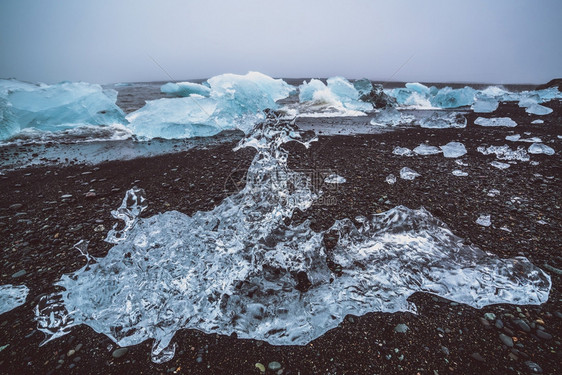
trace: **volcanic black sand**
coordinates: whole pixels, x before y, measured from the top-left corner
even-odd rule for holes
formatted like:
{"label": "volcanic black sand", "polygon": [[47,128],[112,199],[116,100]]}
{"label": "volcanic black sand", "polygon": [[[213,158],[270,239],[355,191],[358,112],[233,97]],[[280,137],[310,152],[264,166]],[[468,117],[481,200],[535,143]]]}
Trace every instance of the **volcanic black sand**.
{"label": "volcanic black sand", "polygon": [[[413,208],[423,206],[447,224],[455,234],[486,251],[505,258],[523,255],[552,276],[550,300],[541,306],[494,305],[479,310],[427,294],[417,293],[409,299],[418,306],[418,313],[369,313],[363,316],[348,316],[339,326],[305,346],[272,346],[265,342],[184,330],[174,335],[178,348],[172,361],[157,365],[150,361],[151,340],[119,352],[113,341],[85,326],[76,327],[67,335],[39,348],[44,335],[36,330],[33,311],[41,295],[55,291],[53,285],[62,275],[78,269],[86,262],[72,246],[81,239],[89,239],[91,255],[103,257],[112,246],[102,241],[114,223],[109,211],[118,207],[127,189],[135,185],[145,189],[150,204],[143,217],[174,209],[188,214],[210,209],[239,188],[254,153],[250,148],[232,152],[235,142],[156,157],[91,165],[27,168],[0,175],[0,284],[26,284],[31,291],[25,304],[0,316],[0,372],[11,374],[75,373],[80,374],[149,374],[156,373],[231,374],[260,374],[259,363],[264,365],[267,373],[299,374],[463,374],[560,373],[562,328],[561,184],[562,116],[561,101],[545,103],[556,111],[548,116],[530,116],[515,104],[504,104],[488,117],[511,116],[519,125],[515,128],[483,128],[472,124],[477,115],[469,114],[467,129],[432,130],[415,127],[382,134],[322,137],[308,150],[296,143],[287,144],[290,168],[308,171],[333,171],[346,178],[348,182],[333,188],[324,187],[324,199],[305,212],[295,213],[293,220],[311,219],[313,230],[326,230],[337,219],[381,212],[401,204]],[[530,144],[504,141],[507,134],[530,132],[558,151],[554,156],[530,155],[538,165],[520,161],[503,171],[488,165],[496,156],[477,153],[476,147],[508,144],[513,148]],[[413,148],[423,142],[438,146],[455,140],[464,143],[469,153],[462,158],[469,166],[461,167],[441,155],[405,157],[391,154],[395,146]],[[413,181],[399,180],[392,186],[384,181],[389,173],[399,176],[399,170],[406,165],[422,175]],[[474,223],[481,214],[491,214],[492,226],[484,227]],[[450,172],[456,168],[469,172],[469,177],[455,177]],[[409,327],[405,334],[394,331],[399,323]],[[278,362],[282,370],[267,369],[270,362]],[[497,198],[486,195],[492,188],[501,191]],[[530,125],[536,117],[545,120],[544,124]],[[22,269],[24,276],[12,277]]]}

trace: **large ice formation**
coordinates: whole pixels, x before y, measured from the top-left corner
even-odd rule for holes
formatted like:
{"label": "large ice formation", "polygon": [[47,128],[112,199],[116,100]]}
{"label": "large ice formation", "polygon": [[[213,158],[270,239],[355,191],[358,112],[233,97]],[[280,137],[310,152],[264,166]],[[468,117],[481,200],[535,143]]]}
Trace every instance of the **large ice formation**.
{"label": "large ice formation", "polygon": [[161,86],[161,92],[171,95],[181,97],[186,97],[192,95],[198,95],[206,97],[210,96],[211,90],[208,85],[200,84],[189,82],[179,82],[175,83],[169,82]]}
{"label": "large ice formation", "polygon": [[[36,308],[37,328],[47,334],[46,342],[66,334],[73,325],[86,324],[97,332],[105,334],[120,346],[129,346],[153,338],[152,358],[156,363],[172,359],[177,346],[171,340],[179,329],[196,329],[204,332],[264,340],[275,345],[304,345],[338,325],[349,314],[361,315],[373,311],[417,311],[407,297],[418,291],[431,293],[478,308],[495,303],[540,304],[547,300],[551,285],[550,277],[523,257],[501,259],[465,243],[425,209],[414,210],[401,206],[373,216],[339,220],[326,232],[312,231],[308,219],[299,224],[291,221],[294,210],[307,210],[318,196],[306,175],[289,169],[287,165],[288,153],[281,146],[290,140],[307,144],[314,139],[298,133],[292,125],[270,121],[255,126],[237,147],[255,147],[256,154],[248,170],[246,185],[240,192],[226,198],[211,211],[199,211],[190,216],[174,210],[143,218],[140,214],[146,206],[142,190],[134,188],[128,191],[122,204],[113,214],[125,222],[124,229],[113,228],[106,240],[116,245],[101,259],[88,255],[84,241],[77,246],[87,259],[89,264],[56,282],[63,292],[41,298]],[[333,239],[328,246],[323,239],[329,232]],[[409,178],[404,174],[415,172],[402,169],[401,178]]]}
{"label": "large ice formation", "polygon": [[29,290],[25,285],[15,285],[8,284],[4,285],[0,285],[0,314],[7,312],[25,303]]}
{"label": "large ice formation", "polygon": [[87,125],[109,125],[125,123],[124,112],[116,105],[117,91],[109,89],[103,89],[100,85],[81,82],[63,82],[52,85],[27,83],[14,80],[0,80],[0,118],[2,122],[0,126],[0,140],[6,139],[26,128],[33,128],[43,131],[59,131]]}
{"label": "large ice formation", "polygon": [[334,113],[334,115],[349,115],[353,116],[362,114],[373,109],[373,105],[364,101],[360,100],[360,92],[349,81],[342,77],[332,77],[327,79],[327,85],[317,79],[312,79],[308,82],[304,82],[299,87],[299,102],[306,105],[305,109],[313,110],[322,113]]}
{"label": "large ice formation", "polygon": [[280,79],[275,79],[257,72],[250,72],[246,75],[224,74],[210,78],[207,82],[210,88],[209,98],[199,95],[182,98],[162,99],[150,101],[142,108],[128,115],[129,126],[138,137],[145,138],[185,138],[214,135],[224,130],[233,129],[249,130],[253,125],[264,118],[263,109],[274,109],[278,107],[276,101],[288,97],[295,88]]}

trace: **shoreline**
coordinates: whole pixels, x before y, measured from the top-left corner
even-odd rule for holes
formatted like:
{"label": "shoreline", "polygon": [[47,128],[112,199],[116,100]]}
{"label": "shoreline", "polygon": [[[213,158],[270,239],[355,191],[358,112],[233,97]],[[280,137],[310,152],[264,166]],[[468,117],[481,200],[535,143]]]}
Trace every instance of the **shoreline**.
{"label": "shoreline", "polygon": [[[0,368],[7,373],[164,373],[223,374],[260,374],[256,363],[280,362],[284,374],[399,373],[531,373],[528,361],[538,364],[544,373],[556,373],[561,356],[562,311],[560,307],[562,275],[545,268],[544,264],[561,270],[562,218],[560,213],[562,164],[560,160],[562,109],[560,100],[544,104],[555,110],[548,116],[530,116],[515,103],[501,104],[497,111],[482,117],[510,117],[520,124],[514,128],[485,128],[472,125],[477,114],[467,113],[468,127],[463,129],[440,129],[406,128],[384,133],[322,136],[307,149],[297,143],[288,143],[289,165],[292,169],[319,171],[331,170],[346,178],[347,182],[325,193],[326,202],[294,215],[294,221],[311,220],[313,230],[326,230],[335,220],[384,211],[401,204],[411,208],[424,207],[448,225],[456,235],[486,251],[504,258],[524,256],[551,275],[552,287],[549,302],[539,306],[494,305],[479,310],[424,293],[416,293],[408,298],[418,306],[418,314],[373,312],[360,317],[349,316],[336,328],[305,346],[273,346],[261,341],[246,340],[189,330],[180,330],[173,339],[179,344],[176,356],[169,362],[159,365],[150,362],[150,341],[131,347],[124,356],[114,359],[115,343],[85,326],[75,327],[69,334],[39,348],[43,335],[35,329],[33,310],[40,296],[55,290],[53,283],[62,275],[83,266],[84,260],[72,246],[81,239],[90,239],[91,256],[103,257],[112,246],[102,241],[114,222],[109,211],[118,207],[126,190],[136,185],[146,191],[149,205],[143,217],[174,209],[190,215],[199,210],[209,210],[240,186],[233,181],[240,181],[253,156],[253,150],[232,151],[235,141],[159,156],[107,162],[95,165],[47,166],[23,168],[0,175],[0,225],[2,253],[1,284],[25,284],[31,289],[25,304],[0,316],[0,346],[10,344],[0,352]],[[506,141],[505,135],[530,132],[555,148],[556,155],[530,155],[539,165],[521,161],[504,171],[488,165],[496,157],[477,153],[476,148],[482,145],[530,146]],[[391,154],[395,146],[413,148],[426,141],[435,147],[455,140],[465,144],[468,177],[455,177],[450,172],[460,167],[441,155],[407,157]],[[423,175],[412,181],[399,180],[392,186],[383,181],[389,173],[396,175],[406,165]],[[492,213],[492,226],[485,228],[474,223],[479,214]],[[501,341],[500,334],[518,338],[511,348]],[[407,324],[408,332],[398,333],[393,330],[399,324]],[[531,126],[530,121],[536,118],[545,119],[545,124]],[[492,313],[502,321],[500,329],[497,319],[486,319],[485,313]],[[498,197],[486,196],[492,188],[501,191]],[[25,275],[15,278],[11,275],[25,269]],[[539,333],[541,325],[551,337]],[[93,188],[95,195],[85,196]],[[503,225],[512,232],[500,230]]]}

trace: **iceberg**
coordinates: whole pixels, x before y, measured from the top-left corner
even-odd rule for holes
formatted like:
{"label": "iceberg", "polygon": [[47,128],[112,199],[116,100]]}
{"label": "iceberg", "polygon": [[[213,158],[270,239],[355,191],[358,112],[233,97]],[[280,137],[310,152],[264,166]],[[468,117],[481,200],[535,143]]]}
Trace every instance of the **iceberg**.
{"label": "iceberg", "polygon": [[555,153],[554,149],[542,143],[534,143],[528,147],[528,153],[533,154],[539,154],[552,155]]}
{"label": "iceberg", "polygon": [[545,106],[543,106],[539,104],[534,104],[526,108],[526,112],[531,114],[540,115],[546,115],[552,113],[553,111],[552,109]]}
{"label": "iceberg", "polygon": [[[60,292],[41,298],[35,309],[38,329],[47,335],[43,344],[68,333],[73,326],[84,324],[105,335],[121,346],[130,346],[153,338],[152,360],[161,363],[171,359],[177,349],[172,337],[179,329],[195,329],[209,333],[264,340],[274,345],[304,345],[339,325],[348,314],[362,315],[374,311],[417,311],[407,297],[418,291],[431,293],[478,308],[496,303],[539,304],[547,301],[551,285],[550,277],[524,258],[500,259],[464,242],[425,209],[414,210],[401,206],[367,217],[340,220],[326,231],[316,232],[311,229],[309,219],[299,224],[289,220],[297,209],[305,212],[318,198],[307,175],[288,169],[288,153],[281,145],[290,141],[302,142],[306,148],[316,138],[295,132],[295,126],[270,119],[254,126],[236,148],[253,147],[256,153],[248,170],[245,187],[239,192],[226,198],[211,211],[199,211],[190,216],[174,210],[148,217],[141,217],[146,204],[143,190],[135,188],[128,191],[121,205],[112,215],[125,221],[124,229],[109,231],[106,241],[115,244],[103,259],[89,256],[85,241],[76,245],[88,264],[71,274],[65,275],[57,282]],[[413,178],[418,173],[403,167],[401,178]],[[324,237],[329,233],[335,233],[335,239],[328,250]]]}
{"label": "iceberg", "polygon": [[317,111],[323,112],[328,111],[342,112],[351,115],[365,114],[362,112],[372,110],[373,106],[369,103],[359,100],[360,95],[358,90],[349,81],[342,77],[332,77],[327,79],[327,85],[317,79],[312,79],[308,82],[304,82],[299,87],[299,101],[312,107]]}
{"label": "iceberg", "polygon": [[364,79],[354,81],[353,85],[359,94],[359,100],[367,103],[371,103],[374,108],[379,109],[386,109],[397,106],[396,100],[392,96],[387,95],[381,84],[372,84],[370,80]]}
{"label": "iceberg", "polygon": [[142,108],[128,115],[129,127],[138,137],[146,139],[155,138],[165,138],[169,139],[208,136],[214,135],[224,130],[233,129],[248,130],[256,123],[265,118],[263,110],[279,108],[276,101],[286,98],[294,91],[294,87],[279,79],[274,79],[258,72],[251,72],[245,75],[226,74],[210,78],[207,82],[210,88],[209,98],[199,95],[182,98],[169,98],[150,101]]}
{"label": "iceberg", "polygon": [[459,142],[449,142],[449,143],[445,145],[440,147],[443,153],[444,157],[449,158],[457,158],[466,154],[467,152],[466,148],[465,148],[464,144],[463,144]]}
{"label": "iceberg", "polygon": [[25,303],[29,290],[25,285],[15,285],[8,284],[4,285],[0,285],[0,314],[7,312]]}
{"label": "iceberg", "polygon": [[419,155],[424,155],[422,156],[438,154],[442,152],[438,147],[426,145],[427,144],[420,144],[420,145],[413,149],[413,152]]}
{"label": "iceberg", "polygon": [[423,128],[465,128],[467,124],[467,120],[461,113],[455,112],[434,112],[431,116],[424,118],[420,121],[420,126]]}
{"label": "iceberg", "polygon": [[0,116],[3,120],[0,135],[2,140],[9,138],[25,128],[32,128],[43,131],[59,131],[87,125],[103,125],[126,124],[124,112],[116,105],[117,91],[110,89],[103,89],[100,85],[81,82],[63,82],[53,85],[41,84],[37,85],[11,80],[0,80]]}
{"label": "iceberg", "polygon": [[211,91],[210,87],[205,85],[189,82],[180,82],[176,83],[170,82],[161,86],[161,92],[171,95],[181,97],[186,97],[192,95],[198,95],[206,97],[210,96]]}
{"label": "iceberg", "polygon": [[439,90],[435,96],[430,99],[431,104],[436,107],[441,108],[456,108],[464,106],[469,106],[473,104],[475,100],[476,90],[467,86],[460,89],[453,89],[449,87],[444,88]]}
{"label": "iceberg", "polygon": [[513,127],[517,126],[517,123],[510,118],[509,117],[487,118],[478,117],[474,122],[474,124],[487,127]]}

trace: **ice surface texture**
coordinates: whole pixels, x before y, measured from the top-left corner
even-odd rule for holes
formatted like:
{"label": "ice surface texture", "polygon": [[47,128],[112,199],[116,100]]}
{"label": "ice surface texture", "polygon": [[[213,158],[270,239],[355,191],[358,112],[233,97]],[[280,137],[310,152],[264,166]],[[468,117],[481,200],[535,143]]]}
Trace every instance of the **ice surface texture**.
{"label": "ice surface texture", "polygon": [[128,115],[129,126],[136,135],[141,138],[164,138],[171,139],[213,135],[227,129],[240,129],[244,131],[250,130],[254,124],[264,119],[263,109],[277,109],[276,101],[288,97],[295,88],[280,79],[274,79],[266,75],[256,72],[250,72],[245,75],[225,74],[213,77],[206,81],[210,89],[208,97],[197,95],[181,98],[168,98],[150,101],[142,108]]}
{"label": "ice surface texture", "polygon": [[465,128],[467,124],[467,120],[462,114],[455,112],[435,112],[430,117],[424,118],[420,121],[420,126],[423,128]]}
{"label": "ice surface texture", "polygon": [[0,285],[0,314],[7,312],[25,303],[29,290],[26,286],[22,285],[15,285],[7,284],[5,285]]}
{"label": "ice surface texture", "polygon": [[[425,209],[414,210],[400,206],[379,215],[355,218],[358,225],[348,219],[338,221],[327,231],[338,238],[333,248],[324,248],[324,232],[311,231],[308,220],[298,224],[291,223],[292,212],[309,208],[317,197],[306,175],[290,170],[287,166],[288,153],[281,147],[284,142],[294,140],[307,144],[314,139],[306,139],[289,124],[267,123],[256,126],[238,147],[254,147],[257,152],[249,168],[247,181],[243,190],[225,199],[211,211],[198,211],[192,217],[174,210],[143,219],[138,216],[146,205],[141,190],[134,189],[128,192],[121,206],[113,215],[125,219],[125,228],[107,236],[115,245],[103,259],[88,256],[83,242],[77,248],[90,259],[88,264],[72,274],[64,275],[57,284],[64,291],[41,299],[36,309],[37,328],[47,334],[47,341],[66,334],[73,325],[84,324],[109,337],[121,346],[129,346],[153,338],[152,358],[156,363],[172,359],[176,346],[171,341],[176,331],[185,328],[226,335],[236,333],[238,337],[264,340],[275,345],[304,345],[340,324],[347,314],[361,315],[373,311],[415,311],[415,306],[406,300],[415,291],[424,291],[479,308],[493,303],[540,304],[547,300],[551,284],[549,276],[522,257],[504,260],[467,245]],[[332,271],[327,264],[336,264],[338,271]]]}
{"label": "ice surface texture", "polygon": [[43,131],[59,131],[87,125],[102,125],[125,124],[124,112],[116,105],[117,91],[104,89],[99,85],[80,82],[63,82],[53,85],[42,84],[38,85],[11,80],[0,80],[0,129],[0,140],[6,139],[16,134],[24,128],[33,128]]}

